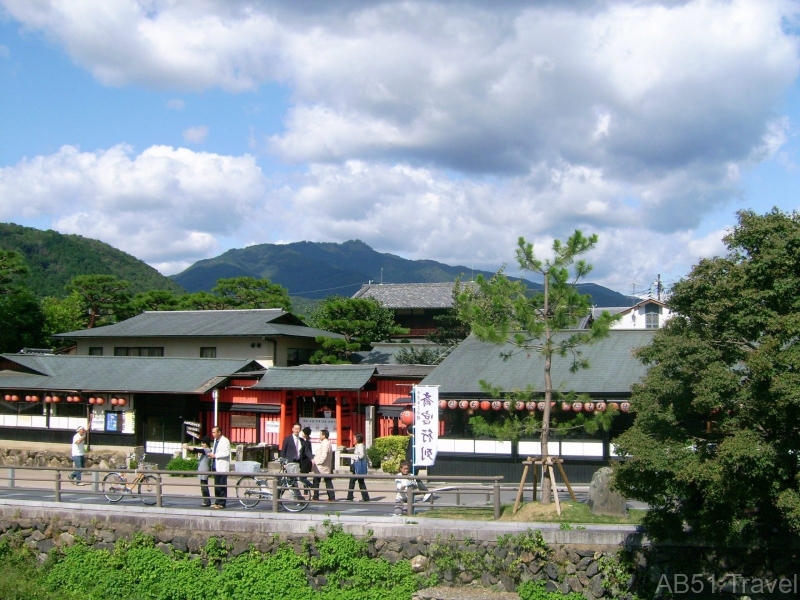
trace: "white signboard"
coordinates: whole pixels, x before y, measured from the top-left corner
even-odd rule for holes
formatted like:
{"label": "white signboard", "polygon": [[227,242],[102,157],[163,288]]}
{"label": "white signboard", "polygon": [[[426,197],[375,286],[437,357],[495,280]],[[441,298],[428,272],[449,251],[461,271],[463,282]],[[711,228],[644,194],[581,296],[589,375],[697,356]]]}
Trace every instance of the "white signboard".
{"label": "white signboard", "polygon": [[414,393],[414,466],[432,466],[435,462],[438,444],[439,419],[438,396],[438,386],[415,386]]}
{"label": "white signboard", "polygon": [[336,419],[324,418],[300,418],[299,422],[302,428],[310,427],[312,431],[310,437],[312,444],[312,449],[316,452],[319,441],[319,432],[323,429],[327,429],[329,433],[329,440],[335,449],[337,442]]}
{"label": "white signboard", "polygon": [[265,433],[272,434],[279,434],[280,430],[280,421],[274,420],[276,421],[266,421],[264,424],[264,429]]}

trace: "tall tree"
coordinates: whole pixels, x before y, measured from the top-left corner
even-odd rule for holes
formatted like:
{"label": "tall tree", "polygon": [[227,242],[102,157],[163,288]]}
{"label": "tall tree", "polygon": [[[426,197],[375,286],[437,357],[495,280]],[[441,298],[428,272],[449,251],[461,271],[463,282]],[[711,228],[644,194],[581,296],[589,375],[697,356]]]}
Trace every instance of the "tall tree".
{"label": "tall tree", "polygon": [[[44,317],[43,330],[44,336],[50,338],[55,334],[85,329],[88,323],[88,315],[84,309],[81,297],[75,292],[64,298],[46,297],[41,300],[41,309]],[[64,346],[74,342],[59,339],[51,341],[51,344]]]}
{"label": "tall tree", "polygon": [[345,298],[333,296],[326,299],[313,311],[308,320],[311,326],[343,335],[343,339],[339,338],[318,337],[316,341],[324,347],[311,358],[314,363],[342,363],[349,362],[350,356],[353,352],[370,349],[371,343],[386,340],[392,335],[405,333],[408,331],[396,325],[393,311],[384,307],[379,301],[369,298]]}
{"label": "tall tree", "polygon": [[[551,403],[554,397],[551,373],[553,359],[560,357],[571,359],[573,371],[590,366],[582,356],[580,348],[607,335],[614,318],[606,312],[593,322],[590,329],[575,331],[567,335],[556,335],[563,331],[573,329],[589,311],[591,298],[576,291],[575,283],[589,273],[593,267],[579,257],[594,248],[598,239],[596,235],[586,237],[577,229],[564,243],[556,239],[552,246],[552,258],[542,260],[536,257],[533,245],[520,236],[516,252],[516,257],[519,268],[539,275],[543,280],[543,291],[531,294],[523,282],[511,280],[501,271],[488,280],[480,276],[476,279],[481,294],[473,297],[462,293],[461,316],[472,324],[472,331],[479,339],[500,345],[510,343],[524,353],[539,353],[544,363],[544,408],[541,425],[541,458],[546,461],[549,457],[548,448],[551,420]],[[549,479],[545,478],[542,490],[542,504],[550,503],[551,485]]]}
{"label": "tall tree", "polygon": [[28,273],[28,268],[22,255],[15,251],[10,251],[0,250],[0,294],[4,294],[9,292],[13,284],[17,282],[19,277]]}
{"label": "tall tree", "polygon": [[272,283],[268,278],[259,279],[243,276],[239,277],[218,279],[216,287],[212,288],[212,292],[223,299],[233,307],[247,309],[281,308],[287,311],[291,311],[291,301],[287,289],[280,285]]}
{"label": "tall tree", "polygon": [[130,286],[129,282],[120,279],[113,275],[83,275],[74,277],[67,286],[68,292],[77,294],[80,298],[83,308],[89,316],[86,328],[93,328],[98,324],[98,320],[113,318],[118,311],[125,309],[130,301],[130,296],[127,290]]}
{"label": "tall tree", "polygon": [[0,352],[6,352],[15,353],[26,347],[41,348],[49,345],[42,331],[42,327],[44,320],[40,305],[33,293],[25,287],[17,287],[4,294],[0,294]]}
{"label": "tall tree", "polygon": [[615,470],[616,485],[626,496],[646,501],[651,507],[644,522],[653,538],[678,538],[688,525],[694,534],[721,542],[756,540],[765,529],[800,533],[800,392],[800,215],[774,209],[763,217],[747,210],[738,213],[738,225],[723,239],[729,251],[726,256],[700,261],[686,278],[673,285],[668,303],[674,315],[656,335],[651,345],[638,351],[639,358],[650,367],[646,378],[634,388],[631,403],[636,415],[634,426],[616,440],[618,451],[627,457]]}

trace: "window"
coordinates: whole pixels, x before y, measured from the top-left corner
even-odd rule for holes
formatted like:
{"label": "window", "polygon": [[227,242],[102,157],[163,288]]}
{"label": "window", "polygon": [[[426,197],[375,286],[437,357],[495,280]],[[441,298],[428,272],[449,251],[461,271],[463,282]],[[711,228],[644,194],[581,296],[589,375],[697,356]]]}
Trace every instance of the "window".
{"label": "window", "polygon": [[114,356],[133,356],[156,357],[164,357],[164,347],[114,347]]}
{"label": "window", "polygon": [[287,348],[287,366],[297,366],[310,363],[310,358],[316,350],[299,348]]}
{"label": "window", "polygon": [[659,329],[659,315],[656,313],[650,313],[645,315],[646,320],[645,323],[646,329]]}
{"label": "window", "polygon": [[89,347],[88,352],[89,355],[94,356],[103,356],[103,347]]}
{"label": "window", "polygon": [[200,347],[200,358],[216,358],[217,354],[216,353],[216,347]]}

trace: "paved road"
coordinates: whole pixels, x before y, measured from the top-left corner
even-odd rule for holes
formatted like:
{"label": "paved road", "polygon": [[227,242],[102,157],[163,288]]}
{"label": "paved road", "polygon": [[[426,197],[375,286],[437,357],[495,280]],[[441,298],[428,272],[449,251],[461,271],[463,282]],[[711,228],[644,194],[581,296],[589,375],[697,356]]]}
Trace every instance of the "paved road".
{"label": "paved road", "polygon": [[[306,511],[321,514],[336,512],[343,515],[384,516],[393,514],[395,509],[393,482],[389,479],[367,481],[372,503],[350,502],[343,500],[347,493],[346,480],[335,481],[337,502],[311,503]],[[54,472],[41,470],[35,471],[20,469],[15,470],[14,487],[9,487],[9,474],[0,467],[0,498],[28,501],[39,501],[52,502],[56,500]],[[452,490],[453,483],[441,484],[429,481],[429,487],[437,492],[432,503],[420,503],[417,507],[418,513],[440,507],[460,507],[493,508],[492,487],[470,484],[468,489]],[[166,508],[200,508],[199,488],[195,478],[164,477],[162,506]],[[60,501],[66,503],[95,504],[105,506],[111,505],[102,493],[99,473],[86,473],[84,486],[76,486],[62,479]],[[236,498],[234,486],[240,475],[236,473],[229,477],[230,486],[227,510],[245,510]],[[517,493],[516,484],[506,484],[501,490],[501,504],[513,504]],[[578,502],[585,502],[588,494],[588,486],[573,486]],[[267,499],[248,511],[268,512],[272,510],[272,502]],[[126,495],[121,501],[122,505],[141,504],[141,500],[135,495]],[[559,498],[563,501],[570,501],[568,491],[559,487]],[[524,501],[532,500],[532,492],[529,486],[524,493]],[[629,508],[645,508],[641,503],[629,502]],[[361,497],[356,489],[356,498]]]}

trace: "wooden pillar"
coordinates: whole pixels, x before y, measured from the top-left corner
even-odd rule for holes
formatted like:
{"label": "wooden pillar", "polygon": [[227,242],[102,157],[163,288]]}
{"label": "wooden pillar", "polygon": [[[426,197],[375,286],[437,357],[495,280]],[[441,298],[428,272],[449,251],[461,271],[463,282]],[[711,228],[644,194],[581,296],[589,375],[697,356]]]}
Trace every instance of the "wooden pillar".
{"label": "wooden pillar", "polygon": [[342,430],[343,432],[342,423],[342,396],[336,396],[335,399],[336,432],[337,434],[337,445],[342,447],[343,443]]}
{"label": "wooden pillar", "polygon": [[280,426],[278,438],[280,442],[285,437],[287,429],[286,424],[287,415],[286,406],[289,401],[287,396],[286,391],[283,391],[283,397],[282,401],[280,405]]}

